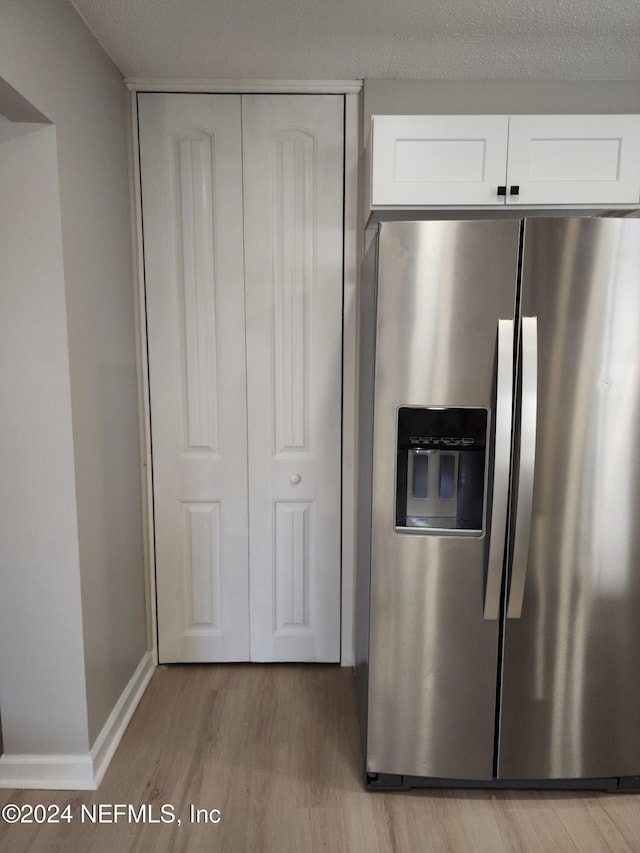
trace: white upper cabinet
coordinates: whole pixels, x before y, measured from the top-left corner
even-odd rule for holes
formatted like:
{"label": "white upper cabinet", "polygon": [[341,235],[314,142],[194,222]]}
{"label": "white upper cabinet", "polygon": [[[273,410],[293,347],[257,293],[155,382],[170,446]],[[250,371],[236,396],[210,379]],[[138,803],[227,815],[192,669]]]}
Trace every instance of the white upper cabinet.
{"label": "white upper cabinet", "polygon": [[509,116],[419,116],[373,115],[372,140],[372,206],[464,205],[469,204],[486,205],[503,204],[503,199],[497,195],[497,186],[505,183]]}
{"label": "white upper cabinet", "polygon": [[376,207],[535,205],[637,204],[640,199],[640,115],[406,116],[373,116],[371,206]]}
{"label": "white upper cabinet", "polygon": [[513,185],[519,187],[519,195],[506,199],[521,204],[637,204],[640,198],[640,115],[523,115],[510,117],[507,180],[507,193]]}

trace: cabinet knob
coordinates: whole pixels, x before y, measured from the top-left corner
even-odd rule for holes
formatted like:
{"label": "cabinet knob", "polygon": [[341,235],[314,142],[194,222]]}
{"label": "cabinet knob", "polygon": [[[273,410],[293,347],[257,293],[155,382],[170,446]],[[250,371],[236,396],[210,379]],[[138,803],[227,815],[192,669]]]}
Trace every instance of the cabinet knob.
{"label": "cabinet knob", "polygon": [[506,185],[499,185],[497,189],[497,195],[500,196],[506,196],[507,192],[507,188]]}
{"label": "cabinet knob", "polygon": [[302,478],[299,474],[295,473],[290,475],[289,480],[292,485],[296,485],[300,483]]}
{"label": "cabinet knob", "polygon": [[511,185],[510,188],[510,195],[516,196],[519,195],[519,185]]}

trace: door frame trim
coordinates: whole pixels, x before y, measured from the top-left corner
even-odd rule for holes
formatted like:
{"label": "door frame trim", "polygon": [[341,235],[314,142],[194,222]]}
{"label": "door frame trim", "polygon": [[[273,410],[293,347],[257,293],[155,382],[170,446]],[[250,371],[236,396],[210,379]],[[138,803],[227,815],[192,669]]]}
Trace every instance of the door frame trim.
{"label": "door frame trim", "polygon": [[343,94],[345,99],[343,298],[342,418],[341,483],[342,517],[341,555],[341,666],[354,666],[355,546],[357,350],[357,289],[362,248],[358,225],[358,179],[362,113],[361,95],[363,84],[360,80],[339,81],[283,80],[191,80],[156,78],[125,78],[128,103],[131,231],[134,292],[135,340],[138,369],[138,399],[143,525],[145,592],[147,615],[147,640],[154,664],[158,665],[155,563],[149,376],[147,341],[142,215],[137,98],[139,92],[307,94]]}
{"label": "door frame trim", "polygon": [[228,93],[246,94],[253,93],[276,94],[280,93],[303,94],[359,94],[363,87],[363,80],[251,80],[179,78],[143,78],[129,77],[124,79],[125,86],[132,92],[193,93],[221,94]]}

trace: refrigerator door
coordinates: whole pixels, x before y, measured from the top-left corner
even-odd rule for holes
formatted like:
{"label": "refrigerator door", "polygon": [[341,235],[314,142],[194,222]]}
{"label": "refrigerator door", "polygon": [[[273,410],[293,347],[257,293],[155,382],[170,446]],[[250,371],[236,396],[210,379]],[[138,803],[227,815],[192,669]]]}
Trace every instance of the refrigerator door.
{"label": "refrigerator door", "polygon": [[498,773],[504,779],[565,779],[637,775],[640,769],[640,220],[589,219],[527,220],[525,225],[521,312],[530,337],[522,349],[523,406],[537,408],[534,448],[523,416],[524,442],[516,465],[515,493],[523,495],[515,526],[523,534],[516,538],[505,626]]}
{"label": "refrigerator door", "polygon": [[[485,598],[500,594],[500,582],[486,585],[492,527],[503,529],[507,503],[500,509],[500,495],[505,493],[510,439],[499,436],[499,477],[495,480],[486,473],[494,468],[495,423],[510,424],[511,367],[504,364],[504,349],[511,350],[520,223],[516,221],[382,223],[379,238],[377,328],[375,378],[370,630],[367,743],[368,772],[450,778],[491,779],[493,763],[498,639],[497,607]],[[504,538],[495,535],[491,559],[501,570]],[[492,518],[488,509],[494,501],[503,518]],[[496,415],[496,373],[502,377]]]}

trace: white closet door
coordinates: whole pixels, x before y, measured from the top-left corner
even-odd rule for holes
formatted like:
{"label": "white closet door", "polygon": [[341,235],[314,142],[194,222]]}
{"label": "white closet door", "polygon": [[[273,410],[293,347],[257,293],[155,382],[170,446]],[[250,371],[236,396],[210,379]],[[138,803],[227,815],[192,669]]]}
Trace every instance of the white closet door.
{"label": "white closet door", "polygon": [[142,189],[151,407],[159,648],[160,662],[239,661],[249,658],[247,473],[242,215],[241,96],[141,94],[139,100]]}
{"label": "white closet door", "polygon": [[340,648],[340,514],[343,140],[343,98],[339,96],[243,96],[243,130],[249,463],[250,580],[251,660],[273,661],[338,661]]}

